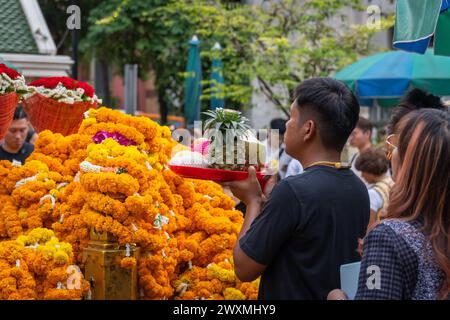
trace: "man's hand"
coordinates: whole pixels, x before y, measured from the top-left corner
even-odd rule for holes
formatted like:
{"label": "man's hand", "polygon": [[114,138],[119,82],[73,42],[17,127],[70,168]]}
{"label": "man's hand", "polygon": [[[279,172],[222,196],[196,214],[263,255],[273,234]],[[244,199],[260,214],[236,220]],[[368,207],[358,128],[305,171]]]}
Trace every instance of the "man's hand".
{"label": "man's hand", "polygon": [[348,298],[344,291],[340,289],[334,289],[328,294],[327,299],[328,300],[348,300]]}
{"label": "man's hand", "polygon": [[357,251],[360,255],[362,258],[363,253],[364,239],[358,238],[358,244]]}
{"label": "man's hand", "polygon": [[265,199],[260,185],[256,176],[256,169],[252,166],[248,168],[249,175],[246,180],[227,182],[222,183],[223,186],[229,187],[234,196],[238,198],[248,206],[252,203],[263,203]]}
{"label": "man's hand", "polygon": [[266,181],[263,192],[265,197],[267,198],[270,194],[275,186],[278,182],[278,176],[279,175],[275,174],[271,176],[267,176],[264,178],[268,180]]}

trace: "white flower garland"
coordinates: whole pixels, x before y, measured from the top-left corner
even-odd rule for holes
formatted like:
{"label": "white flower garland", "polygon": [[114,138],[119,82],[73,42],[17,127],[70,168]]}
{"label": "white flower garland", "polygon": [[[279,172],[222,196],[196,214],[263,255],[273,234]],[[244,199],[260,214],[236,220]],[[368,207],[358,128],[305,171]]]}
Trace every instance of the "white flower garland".
{"label": "white flower garland", "polygon": [[39,174],[36,174],[36,175],[22,179],[16,182],[15,187],[15,189],[19,188],[25,184],[30,181],[35,181],[37,178]]}
{"label": "white flower garland", "polygon": [[89,173],[99,173],[101,172],[103,167],[96,165],[93,164],[88,161],[84,161],[80,163],[80,169],[82,172]]}
{"label": "white flower garland", "polygon": [[13,80],[5,73],[0,73],[0,95],[3,95],[11,92],[18,91],[28,91],[28,88],[26,84],[24,76],[22,75]]}

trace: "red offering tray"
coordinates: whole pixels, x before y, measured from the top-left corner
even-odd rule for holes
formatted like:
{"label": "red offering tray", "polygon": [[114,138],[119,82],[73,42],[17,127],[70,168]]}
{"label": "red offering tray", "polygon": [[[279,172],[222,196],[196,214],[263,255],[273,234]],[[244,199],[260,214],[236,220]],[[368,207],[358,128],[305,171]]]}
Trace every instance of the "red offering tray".
{"label": "red offering tray", "polygon": [[[211,180],[217,182],[225,182],[232,181],[243,180],[247,179],[248,175],[248,171],[237,171],[218,169],[204,168],[189,166],[183,166],[169,165],[170,169],[177,174],[185,178],[197,179],[204,180]],[[261,171],[256,171],[257,178],[263,190],[265,185],[267,181],[267,175]]]}

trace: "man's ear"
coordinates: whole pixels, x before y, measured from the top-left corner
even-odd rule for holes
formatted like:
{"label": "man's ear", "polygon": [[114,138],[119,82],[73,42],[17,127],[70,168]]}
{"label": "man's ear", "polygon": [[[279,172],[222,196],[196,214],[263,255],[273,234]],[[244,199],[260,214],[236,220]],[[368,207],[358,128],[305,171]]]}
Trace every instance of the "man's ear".
{"label": "man's ear", "polygon": [[314,121],[312,120],[309,120],[305,121],[302,127],[303,133],[304,133],[303,137],[303,141],[307,141],[312,139],[314,135],[316,130],[316,126]]}

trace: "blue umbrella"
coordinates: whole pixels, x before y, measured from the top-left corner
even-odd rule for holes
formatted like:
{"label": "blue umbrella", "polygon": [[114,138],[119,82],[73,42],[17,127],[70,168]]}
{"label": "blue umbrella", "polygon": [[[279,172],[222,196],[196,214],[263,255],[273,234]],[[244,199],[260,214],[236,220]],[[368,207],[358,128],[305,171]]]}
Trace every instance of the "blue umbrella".
{"label": "blue umbrella", "polygon": [[200,98],[202,89],[201,85],[202,77],[202,73],[200,56],[199,49],[200,42],[197,37],[198,36],[193,36],[192,40],[189,43],[190,46],[186,71],[185,90],[185,101],[184,110],[186,121],[188,126],[192,125],[195,121],[200,119],[200,113],[201,109],[200,102]]}
{"label": "blue umbrella", "polygon": [[[344,82],[355,94],[363,105],[372,105],[374,99],[381,101],[395,103],[409,88],[419,88],[439,96],[445,96],[450,95],[450,72],[450,57],[438,56],[434,55],[431,49],[423,55],[401,51],[393,51],[376,54],[362,59],[345,68],[336,74],[335,78]],[[388,106],[387,104],[379,103],[380,105]]]}
{"label": "blue umbrella", "polygon": [[217,108],[224,108],[225,104],[224,99],[223,87],[224,83],[223,72],[223,68],[221,59],[220,54],[222,49],[219,43],[216,43],[213,48],[212,72],[211,73],[211,109],[214,110]]}

